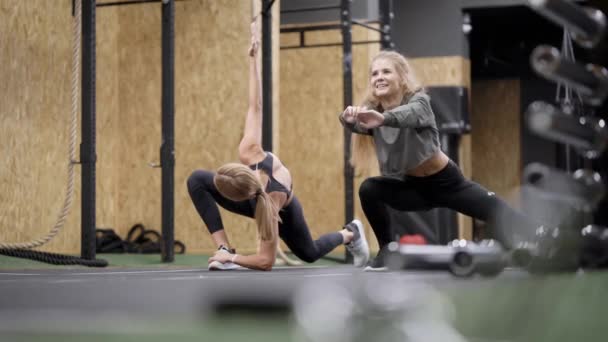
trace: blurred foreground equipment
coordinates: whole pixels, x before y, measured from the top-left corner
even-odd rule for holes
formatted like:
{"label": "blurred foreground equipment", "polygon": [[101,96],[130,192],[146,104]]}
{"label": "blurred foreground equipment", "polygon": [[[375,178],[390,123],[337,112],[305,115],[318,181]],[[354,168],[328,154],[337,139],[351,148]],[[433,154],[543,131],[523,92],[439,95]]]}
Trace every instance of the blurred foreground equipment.
{"label": "blurred foreground equipment", "polygon": [[507,256],[502,246],[496,240],[484,240],[479,243],[475,243],[467,240],[454,240],[448,246],[428,245],[398,244],[394,242],[388,245],[390,253],[387,257],[386,264],[389,269],[394,270],[414,269],[431,270],[447,270],[457,276],[464,277],[468,277],[478,273],[484,276],[494,276],[502,272],[507,263]]}

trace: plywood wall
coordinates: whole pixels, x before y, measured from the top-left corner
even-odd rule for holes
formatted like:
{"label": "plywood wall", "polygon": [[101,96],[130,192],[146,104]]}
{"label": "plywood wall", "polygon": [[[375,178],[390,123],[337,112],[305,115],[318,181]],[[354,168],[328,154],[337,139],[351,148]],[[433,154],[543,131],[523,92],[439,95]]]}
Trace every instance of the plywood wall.
{"label": "plywood wall", "polygon": [[[194,169],[215,169],[222,164],[238,159],[237,148],[242,132],[247,102],[247,84],[249,29],[251,2],[227,1],[192,1],[176,3],[175,51],[175,138],[176,163],[175,176],[175,238],[185,243],[189,252],[209,252],[215,248],[203,223],[194,209],[187,192],[186,180]],[[132,224],[139,222],[150,228],[161,230],[161,170],[149,168],[148,162],[159,162],[159,151],[161,143],[160,5],[149,4],[136,11],[125,7],[120,13],[121,28],[120,45],[120,112],[115,118],[121,122],[119,145],[123,147],[116,152],[119,187],[114,195],[120,205],[115,212],[122,232],[126,232]],[[237,246],[245,249],[254,247],[255,228],[253,221],[223,212],[224,222],[228,233]]]}
{"label": "plywood wall", "polygon": [[[70,121],[71,73],[72,52],[71,47],[72,31],[71,0],[48,1],[42,0],[23,1],[13,0],[1,0],[0,5],[0,77],[0,153],[0,190],[0,242],[26,242],[45,236],[55,223],[65,198],[67,183],[68,147],[68,125]],[[74,204],[62,233],[45,247],[49,250],[71,252],[80,251],[80,191],[80,169],[76,166]],[[102,26],[106,34],[101,36],[100,46],[112,45],[117,28],[112,22],[115,18],[111,12],[104,17],[107,23]],[[101,98],[112,93],[110,88]]]}
{"label": "plywood wall", "polygon": [[[71,1],[20,0],[0,0],[0,74],[1,82],[0,133],[1,164],[0,183],[0,207],[4,208],[0,220],[0,242],[22,242],[44,235],[54,222],[63,199],[67,166],[67,129],[70,100],[69,72],[70,68]],[[115,228],[122,236],[134,224],[140,222],[153,229],[160,230],[160,169],[151,169],[147,163],[159,161],[161,111],[160,74],[160,4],[143,5],[97,8],[97,226]],[[213,248],[206,231],[187,194],[186,179],[193,170],[199,168],[213,169],[226,162],[236,160],[238,143],[242,133],[247,94],[247,54],[252,2],[229,0],[199,0],[176,3],[176,175],[175,180],[176,238],[185,242],[190,252],[209,251]],[[80,195],[77,191],[73,209],[64,232],[43,249],[52,251],[78,253],[80,249]],[[232,215],[226,215],[226,225],[233,232],[246,231],[245,237],[255,236],[252,223]],[[80,187],[80,172],[76,176],[76,189]]]}
{"label": "plywood wall", "polygon": [[416,72],[417,76],[424,86],[463,86],[470,89],[471,78],[470,77],[470,61],[460,56],[447,56],[445,57],[435,57],[411,58],[410,63]]}
{"label": "plywood wall", "polygon": [[120,11],[118,7],[97,8],[96,15],[97,56],[96,60],[97,68],[96,77],[97,103],[96,107],[97,117],[97,177],[96,181],[97,189],[96,198],[97,204],[96,216],[97,226],[101,228],[112,228],[116,229],[120,227],[117,211],[121,206],[118,198],[114,195],[119,187],[120,161],[116,156],[119,152],[125,148],[121,143],[119,136],[122,125],[120,118],[121,113],[120,100],[121,95],[120,82],[120,62],[118,53],[120,46]]}
{"label": "plywood wall", "polygon": [[516,205],[516,190],[521,183],[520,111],[520,89],[519,80],[486,80],[482,81],[474,81],[472,89],[472,109],[471,124],[473,128],[472,135],[472,154],[477,157],[473,159],[473,179],[513,204]]}

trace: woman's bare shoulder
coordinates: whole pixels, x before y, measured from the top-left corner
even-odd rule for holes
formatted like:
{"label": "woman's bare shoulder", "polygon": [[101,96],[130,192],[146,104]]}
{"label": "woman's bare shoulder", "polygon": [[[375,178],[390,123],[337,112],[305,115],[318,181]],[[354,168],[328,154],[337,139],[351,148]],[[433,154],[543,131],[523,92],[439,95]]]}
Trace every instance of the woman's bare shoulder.
{"label": "woman's bare shoulder", "polygon": [[266,158],[266,154],[263,149],[259,148],[251,148],[251,149],[239,151],[239,159],[242,164],[249,165],[253,165],[258,163],[262,161]]}

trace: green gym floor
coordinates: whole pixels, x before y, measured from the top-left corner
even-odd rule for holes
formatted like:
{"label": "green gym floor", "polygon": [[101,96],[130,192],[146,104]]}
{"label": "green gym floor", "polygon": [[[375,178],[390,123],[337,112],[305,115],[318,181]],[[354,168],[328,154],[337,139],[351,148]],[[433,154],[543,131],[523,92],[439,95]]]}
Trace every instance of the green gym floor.
{"label": "green gym floor", "polygon": [[325,260],[303,267],[277,267],[271,272],[242,271],[210,272],[206,270],[207,256],[177,255],[173,264],[162,264],[158,255],[97,254],[111,263],[109,267],[100,269],[81,267],[54,266],[27,260],[0,256],[0,341],[265,341],[533,341],[605,341],[608,335],[607,272],[581,272],[576,274],[532,275],[520,270],[509,269],[494,278],[475,277],[464,279],[439,271],[364,272],[351,266]]}

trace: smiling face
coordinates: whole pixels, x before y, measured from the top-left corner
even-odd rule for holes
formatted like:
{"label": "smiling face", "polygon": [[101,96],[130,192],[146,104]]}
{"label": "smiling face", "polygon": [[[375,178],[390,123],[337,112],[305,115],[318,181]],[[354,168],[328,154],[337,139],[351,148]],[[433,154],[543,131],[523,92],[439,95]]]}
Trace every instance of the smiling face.
{"label": "smiling face", "polygon": [[402,93],[402,87],[401,85],[403,82],[398,74],[394,65],[390,60],[383,58],[379,58],[372,63],[370,73],[370,86],[374,96],[378,98],[389,97]]}

